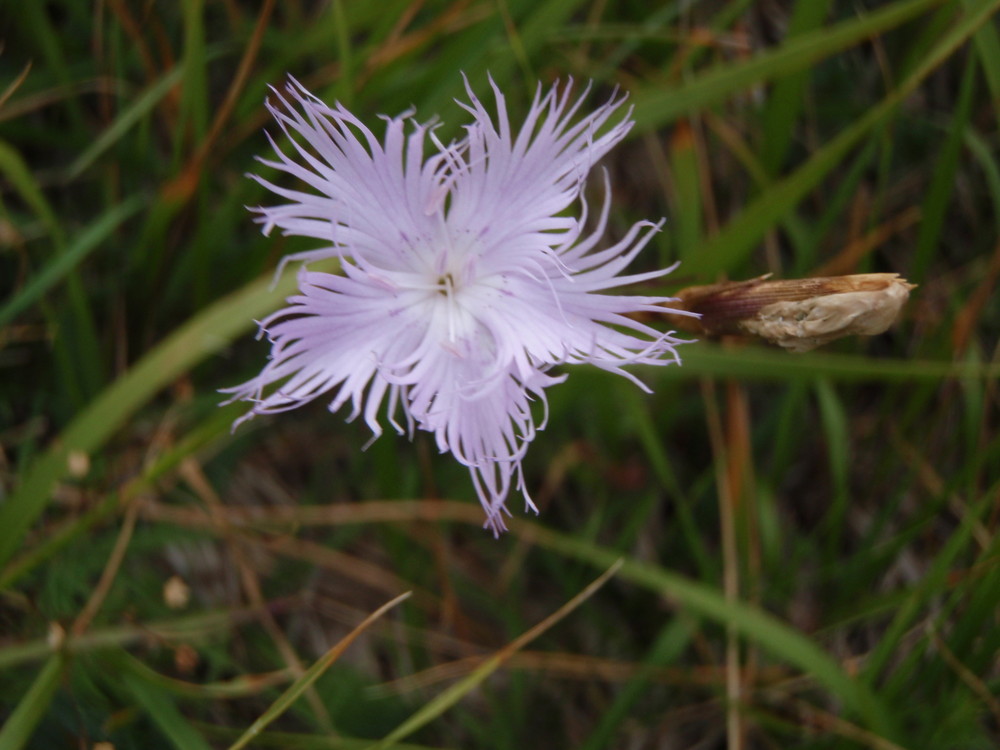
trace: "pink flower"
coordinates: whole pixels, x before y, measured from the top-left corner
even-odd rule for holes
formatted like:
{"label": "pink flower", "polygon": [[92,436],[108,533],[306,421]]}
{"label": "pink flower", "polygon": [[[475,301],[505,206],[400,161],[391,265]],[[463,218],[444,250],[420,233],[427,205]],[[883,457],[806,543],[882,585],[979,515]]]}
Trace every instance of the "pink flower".
{"label": "pink flower", "polygon": [[[435,137],[433,124],[412,122],[410,111],[387,121],[382,141],[341,105],[329,107],[290,79],[287,99],[267,106],[293,144],[296,159],[271,142],[278,160],[261,162],[300,179],[310,190],[293,190],[253,177],[288,202],[256,210],[265,235],[276,225],[285,234],[312,237],[324,243],[321,248],[289,257],[293,261],[340,257],[342,275],[300,270],[298,295],[260,324],[272,344],[269,362],[257,377],[227,392],[254,405],[245,418],[289,410],[325,395],[333,412],[350,403],[350,420],[361,415],[376,437],[381,434],[380,411],[400,434],[399,412],[410,435],[416,427],[434,434],[438,448],[467,466],[486,515],[485,525],[498,534],[504,527],[505,500],[513,483],[536,513],[526,489],[521,464],[527,448],[547,419],[546,389],[567,377],[550,373],[555,365],[587,363],[624,375],[646,389],[622,366],[678,364],[677,339],[626,316],[639,311],[662,311],[666,297],[608,295],[608,289],[660,277],[671,269],[620,276],[661,225],[641,221],[613,246],[599,249],[610,206],[610,187],[605,173],[605,198],[595,231],[585,234],[586,205],[580,193],[590,170],[633,126],[627,115],[598,134],[623,102],[619,96],[574,122],[584,98],[571,99],[569,86],[538,89],[524,125],[512,130],[501,91],[491,81],[497,109],[495,120],[465,82],[470,103],[460,103],[472,118],[461,140],[445,145]],[[534,400],[541,402],[540,424],[531,411]],[[564,213],[580,200],[579,217]]]}

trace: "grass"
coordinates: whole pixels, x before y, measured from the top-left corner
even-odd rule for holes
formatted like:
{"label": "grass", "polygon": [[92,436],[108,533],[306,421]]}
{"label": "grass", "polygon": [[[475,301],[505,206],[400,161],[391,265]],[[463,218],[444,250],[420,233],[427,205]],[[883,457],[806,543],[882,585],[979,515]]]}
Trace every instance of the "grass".
{"label": "grass", "polygon": [[[551,0],[103,3],[48,2],[5,5],[0,18],[0,549],[0,748],[372,748],[992,748],[1000,744],[1000,541],[1000,442],[998,397],[1000,142],[1000,0],[600,2]],[[294,288],[294,268],[272,283],[281,256],[311,247],[299,238],[261,237],[245,208],[270,199],[246,174],[266,152],[264,95],[290,72],[326,100],[340,99],[368,124],[415,106],[421,119],[440,114],[442,139],[458,133],[463,71],[479,91],[492,74],[515,112],[524,113],[537,80],[594,80],[594,102],[616,85],[630,92],[637,128],[607,160],[614,188],[613,238],[638,218],[668,218],[642,261],[651,267],[683,260],[662,290],[726,278],[896,271],[920,285],[892,331],[799,356],[733,340],[685,345],[683,367],[638,372],[655,393],[583,367],[550,392],[551,417],[525,462],[540,517],[519,514],[500,541],[487,534],[466,473],[421,434],[412,442],[387,434],[363,452],[367,431],[315,406],[229,430],[239,406],[219,407],[218,389],[250,378],[267,356],[252,327]]]}

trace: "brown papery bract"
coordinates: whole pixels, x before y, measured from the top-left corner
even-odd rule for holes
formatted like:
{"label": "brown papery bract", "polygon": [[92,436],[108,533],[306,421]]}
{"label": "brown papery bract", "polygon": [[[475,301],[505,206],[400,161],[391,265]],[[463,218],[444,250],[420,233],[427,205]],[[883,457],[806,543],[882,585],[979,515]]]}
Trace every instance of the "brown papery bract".
{"label": "brown papery bract", "polygon": [[697,313],[702,317],[697,319],[668,316],[671,323],[709,337],[731,334],[756,336],[794,352],[804,352],[849,335],[877,335],[888,329],[898,316],[914,286],[893,272],[829,277],[785,280],[771,280],[766,276],[744,281],[723,282],[710,285],[688,287],[680,291],[674,307]]}

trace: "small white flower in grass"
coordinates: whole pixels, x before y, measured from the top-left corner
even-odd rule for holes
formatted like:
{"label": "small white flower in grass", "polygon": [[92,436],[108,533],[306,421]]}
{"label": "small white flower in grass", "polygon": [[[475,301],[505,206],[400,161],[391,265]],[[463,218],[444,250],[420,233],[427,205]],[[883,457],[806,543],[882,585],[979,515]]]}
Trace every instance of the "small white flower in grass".
{"label": "small white flower in grass", "polygon": [[[383,431],[378,419],[384,403],[389,423],[402,434],[396,415],[402,411],[409,434],[416,428],[433,433],[439,449],[468,467],[491,530],[504,531],[505,500],[513,483],[536,513],[526,488],[521,463],[528,445],[545,423],[546,389],[567,376],[549,373],[554,365],[588,363],[625,376],[645,388],[623,365],[680,363],[674,346],[682,342],[627,316],[638,311],[662,312],[666,297],[609,295],[605,290],[657,278],[672,269],[620,276],[661,225],[641,221],[612,247],[598,248],[608,217],[611,196],[606,173],[604,203],[594,232],[584,234],[587,205],[580,194],[589,171],[633,126],[627,115],[601,132],[624,99],[618,96],[574,122],[584,98],[571,99],[569,86],[538,89],[523,127],[511,128],[502,92],[492,83],[497,112],[495,119],[465,83],[470,103],[459,103],[473,117],[461,140],[445,145],[434,136],[432,124],[411,123],[411,112],[386,120],[386,135],[380,140],[342,105],[329,107],[291,79],[284,99],[266,105],[294,146],[294,159],[272,142],[278,160],[261,162],[304,181],[311,191],[291,190],[254,175],[255,179],[288,202],[257,210],[265,234],[277,226],[285,234],[311,237],[323,242],[322,248],[291,256],[291,260],[341,259],[343,275],[301,270],[298,295],[260,324],[273,346],[269,362],[255,379],[227,391],[254,404],[244,419],[291,409],[325,395],[333,412],[350,403],[350,420],[361,415],[376,437]],[[531,403],[538,400],[543,417],[537,426]],[[579,199],[580,217],[563,214]]]}

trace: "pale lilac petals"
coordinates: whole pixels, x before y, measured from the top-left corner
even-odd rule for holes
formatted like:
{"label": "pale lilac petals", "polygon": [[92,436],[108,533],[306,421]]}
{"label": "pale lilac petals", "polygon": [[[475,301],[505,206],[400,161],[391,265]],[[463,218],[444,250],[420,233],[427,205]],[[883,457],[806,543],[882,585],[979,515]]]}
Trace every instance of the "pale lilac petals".
{"label": "pale lilac petals", "polygon": [[[491,109],[466,85],[468,101],[459,103],[473,118],[462,140],[444,145],[434,134],[433,125],[413,122],[411,113],[385,118],[381,139],[341,105],[327,106],[293,80],[269,107],[290,145],[271,142],[276,157],[260,163],[293,177],[305,190],[288,188],[256,175],[254,179],[286,202],[254,209],[264,230],[314,238],[323,246],[284,259],[341,258],[342,274],[300,272],[298,295],[260,324],[272,347],[269,361],[257,377],[227,392],[252,404],[246,417],[282,412],[320,398],[352,420],[360,417],[377,437],[382,416],[400,433],[421,429],[433,434],[437,447],[467,467],[486,516],[485,526],[497,534],[505,529],[506,498],[513,488],[536,513],[525,484],[521,460],[548,416],[545,389],[566,379],[550,370],[557,365],[587,363],[626,377],[646,389],[624,366],[680,363],[675,346],[684,342],[631,317],[633,313],[664,311],[665,297],[606,294],[612,288],[654,280],[673,269],[624,273],[662,224],[638,222],[615,245],[601,245],[611,207],[608,176],[596,227],[585,233],[584,183],[594,164],[630,131],[629,115],[612,122],[624,99],[614,94],[593,112],[579,116],[589,89],[573,98],[570,86],[538,88],[523,124],[516,128],[509,119],[503,93],[491,79],[494,105]],[[565,212],[579,201],[577,217]]]}

